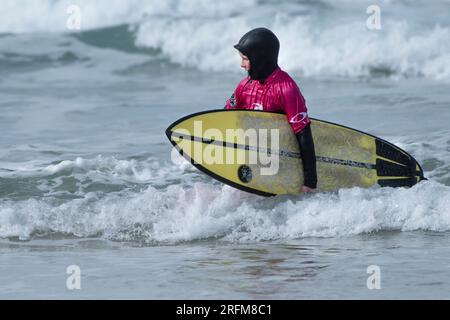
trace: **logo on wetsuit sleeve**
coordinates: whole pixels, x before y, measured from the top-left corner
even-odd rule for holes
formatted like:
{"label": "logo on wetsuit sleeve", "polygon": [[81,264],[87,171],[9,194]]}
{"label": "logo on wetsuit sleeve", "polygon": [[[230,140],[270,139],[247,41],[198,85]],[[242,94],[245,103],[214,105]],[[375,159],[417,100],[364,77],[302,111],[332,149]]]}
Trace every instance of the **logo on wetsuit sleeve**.
{"label": "logo on wetsuit sleeve", "polygon": [[233,93],[230,98],[230,106],[232,107],[236,106],[236,103],[235,94]]}
{"label": "logo on wetsuit sleeve", "polygon": [[291,123],[300,123],[305,120],[306,120],[308,116],[307,112],[300,112],[294,116],[288,121]]}

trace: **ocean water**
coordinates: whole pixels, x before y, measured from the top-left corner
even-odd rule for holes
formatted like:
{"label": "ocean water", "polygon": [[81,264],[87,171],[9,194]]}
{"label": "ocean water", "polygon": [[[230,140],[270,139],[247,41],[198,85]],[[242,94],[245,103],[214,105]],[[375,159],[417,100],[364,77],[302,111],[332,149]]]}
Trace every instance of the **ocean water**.
{"label": "ocean water", "polygon": [[[450,42],[449,1],[268,1],[208,1],[204,0],[140,1],[62,1],[2,0],[0,16],[0,298],[7,299],[150,299],[419,299],[450,299]],[[428,180],[410,188],[354,188],[310,195],[265,198],[239,191],[207,177],[181,158],[171,158],[171,145],[163,132],[176,119],[194,112],[223,107],[239,80],[245,76],[239,66],[239,58],[232,46],[246,31],[259,26],[270,27],[281,40],[280,66],[291,74],[301,88],[312,117],[339,123],[379,136],[403,148],[419,161]],[[381,30],[369,30],[366,25],[368,6],[375,4],[381,9]],[[67,30],[68,6],[79,6],[81,30]],[[76,265],[80,271],[80,289],[69,290],[67,267]],[[375,290],[369,283],[374,275],[379,275]]]}

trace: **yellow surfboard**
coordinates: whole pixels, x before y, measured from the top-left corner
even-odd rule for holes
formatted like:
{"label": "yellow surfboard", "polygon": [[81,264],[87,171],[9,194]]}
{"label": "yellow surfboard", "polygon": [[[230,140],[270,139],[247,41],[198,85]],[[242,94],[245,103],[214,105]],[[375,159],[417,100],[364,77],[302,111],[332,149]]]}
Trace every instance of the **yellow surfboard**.
{"label": "yellow surfboard", "polygon": [[[185,117],[172,124],[166,131],[167,136],[175,148],[189,161],[201,171],[222,182],[242,190],[261,195],[268,196],[286,194],[298,194],[303,181],[302,163],[297,140],[284,114],[250,110],[225,110],[221,109],[197,113]],[[395,145],[369,134],[340,125],[312,118],[311,128],[315,146],[317,165],[318,189],[322,191],[329,191],[356,186],[361,187],[369,187],[375,185],[395,187],[409,187],[424,179],[422,168],[413,157]]]}

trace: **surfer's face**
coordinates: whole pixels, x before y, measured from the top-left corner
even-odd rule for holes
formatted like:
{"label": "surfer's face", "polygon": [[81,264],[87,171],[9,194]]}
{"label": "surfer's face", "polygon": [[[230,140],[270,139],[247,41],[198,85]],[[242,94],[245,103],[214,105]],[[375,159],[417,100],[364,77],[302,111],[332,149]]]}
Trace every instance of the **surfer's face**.
{"label": "surfer's face", "polygon": [[239,53],[239,54],[241,58],[241,67],[245,69],[247,72],[250,71],[250,61],[248,57],[244,55],[240,52]]}

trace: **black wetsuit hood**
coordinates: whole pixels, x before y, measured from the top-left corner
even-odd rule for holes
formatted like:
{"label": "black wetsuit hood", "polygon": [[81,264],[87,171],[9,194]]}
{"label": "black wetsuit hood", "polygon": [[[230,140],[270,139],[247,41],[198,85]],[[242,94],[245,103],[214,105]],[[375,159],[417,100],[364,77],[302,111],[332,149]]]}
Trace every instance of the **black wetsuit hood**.
{"label": "black wetsuit hood", "polygon": [[280,44],[278,39],[273,32],[265,28],[257,28],[248,32],[240,39],[238,44],[234,45],[236,49],[249,58],[251,66],[250,72],[248,72],[251,79],[260,81],[262,84],[268,76],[278,67],[278,56]]}

